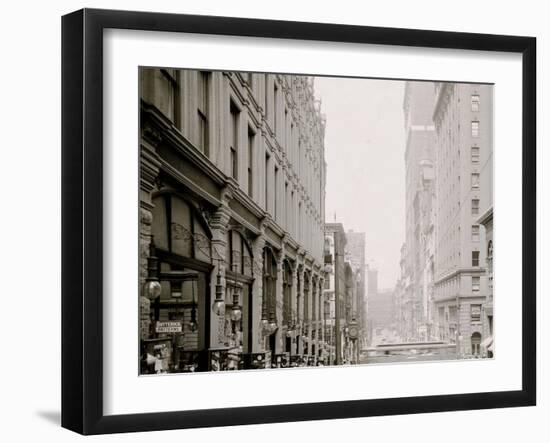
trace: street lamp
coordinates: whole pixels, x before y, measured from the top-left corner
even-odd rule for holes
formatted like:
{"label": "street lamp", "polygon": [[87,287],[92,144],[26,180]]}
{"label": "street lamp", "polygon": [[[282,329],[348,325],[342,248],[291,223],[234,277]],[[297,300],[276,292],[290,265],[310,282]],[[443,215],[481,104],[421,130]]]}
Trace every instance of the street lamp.
{"label": "street lamp", "polygon": [[192,290],[192,301],[191,314],[191,318],[189,324],[189,328],[191,332],[196,332],[196,331],[198,327],[196,316],[196,303],[195,298],[194,287],[195,279],[191,280]]}
{"label": "street lamp", "polygon": [[225,311],[225,307],[224,290],[223,286],[221,283],[221,273],[218,265],[218,272],[216,277],[215,294],[215,300],[212,306],[212,311],[218,316],[223,315]]}
{"label": "street lamp", "polygon": [[233,288],[233,303],[230,314],[230,317],[233,322],[237,322],[241,320],[242,315],[242,311],[240,306],[239,304],[240,284],[236,282],[235,281]]}
{"label": "street lamp", "polygon": [[150,300],[153,300],[159,297],[161,293],[161,287],[160,283],[158,279],[158,260],[155,255],[156,251],[154,243],[153,236],[151,236],[149,256],[147,260],[148,275],[144,284],[143,289],[143,295]]}

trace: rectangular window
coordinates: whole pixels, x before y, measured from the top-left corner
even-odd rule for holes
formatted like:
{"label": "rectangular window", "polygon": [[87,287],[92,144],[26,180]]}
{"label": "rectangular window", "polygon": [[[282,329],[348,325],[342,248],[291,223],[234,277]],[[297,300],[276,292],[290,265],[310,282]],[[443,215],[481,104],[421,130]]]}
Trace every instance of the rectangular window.
{"label": "rectangular window", "polygon": [[472,121],[471,124],[471,133],[472,137],[479,137],[479,121]]}
{"label": "rectangular window", "polygon": [[480,229],[479,225],[472,225],[472,242],[479,242],[480,238]]}
{"label": "rectangular window", "polygon": [[199,71],[197,74],[198,85],[197,86],[197,103],[198,125],[198,147],[205,155],[209,156],[208,135],[208,86],[209,72],[203,71]]}
{"label": "rectangular window", "polygon": [[239,125],[239,116],[240,112],[234,103],[231,100],[230,105],[230,138],[229,136],[230,143],[230,152],[231,160],[230,158],[231,177],[237,180],[238,178],[238,153]]}
{"label": "rectangular window", "polygon": [[278,196],[278,174],[279,170],[277,166],[275,166],[274,169],[274,188],[273,192],[274,200],[274,209],[273,216],[274,214],[274,219],[277,220],[277,212],[278,200],[277,202]]}
{"label": "rectangular window", "polygon": [[247,171],[248,177],[248,195],[253,198],[253,178],[254,150],[254,146],[255,134],[249,126],[248,135],[248,167]]}
{"label": "rectangular window", "polygon": [[171,89],[171,114],[173,123],[176,128],[181,129],[181,110],[180,71],[176,69],[159,69],[164,78],[169,82]]}
{"label": "rectangular window", "polygon": [[269,166],[270,156],[266,153],[265,160],[265,178],[264,182],[265,192],[265,209],[268,213],[269,211]]}
{"label": "rectangular window", "polygon": [[475,190],[479,189],[479,173],[472,173],[471,176],[471,186],[473,190]]}
{"label": "rectangular window", "polygon": [[276,84],[274,82],[273,97],[273,119],[274,125],[273,130],[276,135],[277,133],[277,127],[278,123],[277,119],[278,115],[278,88]]}
{"label": "rectangular window", "polygon": [[475,94],[471,96],[471,111],[474,112],[478,112],[479,110],[480,100],[480,96],[476,94]]}
{"label": "rectangular window", "polygon": [[472,293],[476,294],[479,293],[480,289],[480,277],[478,276],[472,276]]}
{"label": "rectangular window", "polygon": [[472,215],[478,215],[479,213],[479,199],[472,199],[471,204],[471,211]]}
{"label": "rectangular window", "polygon": [[298,233],[298,239],[301,241],[303,241],[303,230],[302,225],[303,227],[302,218],[302,204],[303,203],[299,202],[298,209],[298,225],[297,229]]}
{"label": "rectangular window", "polygon": [[471,306],[470,304],[471,312],[471,320],[474,321],[480,321],[481,319],[481,305],[479,304],[472,304]]}
{"label": "rectangular window", "polygon": [[291,231],[294,237],[295,236],[296,236],[295,226],[296,216],[294,212],[295,204],[294,191],[291,191],[291,204],[289,212],[291,227]]}
{"label": "rectangular window", "polygon": [[475,267],[479,267],[479,251],[472,251],[472,266]]}
{"label": "rectangular window", "polygon": [[289,205],[290,201],[289,194],[289,187],[288,182],[285,182],[285,189],[284,200],[285,198],[284,207],[284,211],[285,229],[290,232],[289,224],[290,226],[290,210]]}
{"label": "rectangular window", "polygon": [[479,152],[479,147],[471,147],[471,160],[472,164],[478,164],[479,162],[479,156],[480,150]]}

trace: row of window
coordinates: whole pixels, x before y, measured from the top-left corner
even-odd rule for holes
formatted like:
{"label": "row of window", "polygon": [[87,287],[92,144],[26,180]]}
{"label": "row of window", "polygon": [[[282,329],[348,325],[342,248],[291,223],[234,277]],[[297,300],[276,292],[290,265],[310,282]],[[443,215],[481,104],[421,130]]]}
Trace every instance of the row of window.
{"label": "row of window", "polygon": [[[480,160],[480,148],[477,146],[471,146],[471,161],[472,165],[478,165]],[[477,94],[471,94],[471,112],[477,112],[480,110],[480,96]],[[480,241],[480,225],[472,225],[471,230],[471,241],[477,243]],[[479,321],[481,313],[481,305],[471,305],[471,315],[472,321]],[[471,174],[471,186],[472,190],[479,190],[480,182],[480,177],[479,173],[475,172]],[[477,119],[471,122],[471,135],[476,138],[479,137],[480,131],[480,123]],[[480,292],[480,276],[472,276],[472,293],[475,294]],[[471,200],[471,215],[479,215],[479,199],[476,198]],[[478,267],[480,264],[480,255],[479,251],[472,251],[472,267]]]}
{"label": "row of window", "polygon": [[[456,306],[449,306],[447,314],[445,311],[445,307],[439,307],[438,312],[440,326],[445,320],[449,323],[457,323],[458,319],[458,311]],[[471,321],[476,322],[481,321],[481,316],[482,304],[470,304],[470,315]],[[479,289],[479,277],[472,277],[472,282],[477,278],[478,291]]]}
{"label": "row of window", "polygon": [[[196,142],[196,147],[207,156],[210,156],[208,108],[211,71],[197,71],[196,81],[197,107],[196,111],[198,127],[198,132]],[[240,109],[234,102],[230,100],[229,107],[230,121],[228,138],[230,159],[229,168],[229,173],[232,178],[239,181],[239,141]],[[181,117],[181,74],[179,70],[160,70],[173,86],[173,102],[174,122],[178,128]],[[247,192],[250,197],[254,198],[254,167],[255,157],[254,153],[256,132],[252,127],[248,126],[247,148],[248,152],[248,162],[246,170],[247,176]],[[268,109],[268,101],[266,96],[266,112],[273,115],[274,132],[278,131],[278,101],[279,89],[276,82],[273,86],[273,109]],[[266,173],[265,193],[266,209],[268,209],[269,197],[273,197],[277,202],[278,168],[274,166],[274,191],[275,195],[271,196],[268,193],[270,174]],[[300,171],[301,156],[302,152],[298,152],[298,168]],[[246,80],[252,85],[252,77],[249,73]],[[294,125],[290,124],[291,139]],[[270,157],[266,156],[266,166]],[[274,207],[275,217],[277,209],[275,204]],[[285,108],[285,116],[289,112]],[[301,151],[299,145],[297,151]],[[316,197],[320,200],[320,194]]]}

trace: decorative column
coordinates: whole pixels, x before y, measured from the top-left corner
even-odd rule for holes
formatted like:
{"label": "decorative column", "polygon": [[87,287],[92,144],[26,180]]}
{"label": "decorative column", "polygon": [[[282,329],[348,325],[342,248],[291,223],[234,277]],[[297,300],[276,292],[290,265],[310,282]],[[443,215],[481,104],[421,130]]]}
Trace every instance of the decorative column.
{"label": "decorative column", "polygon": [[265,337],[262,322],[262,312],[264,307],[266,319],[267,319],[267,306],[263,306],[264,300],[263,286],[264,272],[264,258],[263,256],[265,244],[265,225],[262,223],[260,227],[261,233],[252,243],[253,251],[253,276],[254,280],[252,286],[252,353],[265,352]]}
{"label": "decorative column", "polygon": [[304,268],[303,264],[297,264],[297,287],[296,291],[297,297],[297,322],[300,326],[297,337],[299,337],[297,345],[297,353],[302,356],[304,352],[304,342],[303,338],[305,325],[304,310]]}
{"label": "decorative column", "polygon": [[290,308],[291,316],[291,323],[294,327],[294,332],[292,338],[290,355],[294,355],[299,353],[297,346],[296,338],[298,334],[298,323],[299,325],[298,308],[297,304],[298,302],[298,292],[297,288],[298,284],[298,266],[296,262],[291,270],[291,283],[292,281],[291,292]]}
{"label": "decorative column", "polygon": [[[316,362],[319,348],[318,325],[318,300],[317,281],[317,277],[312,275],[311,284],[311,301],[312,299],[311,307],[312,313],[311,311],[312,325],[311,329],[312,343],[312,354],[315,358]],[[313,345],[314,347],[314,353],[313,350]]]}
{"label": "decorative column", "polygon": [[[325,330],[324,299],[324,280],[321,276],[319,279],[319,326],[320,333],[319,340],[321,349],[325,350],[326,346],[325,335]],[[322,355],[326,354],[322,351]]]}
{"label": "decorative column", "polygon": [[139,195],[140,199],[139,212],[139,303],[140,329],[140,339],[145,340],[150,338],[151,324],[150,314],[151,306],[151,301],[142,293],[142,289],[148,274],[147,266],[149,255],[152,231],[153,213],[152,194],[156,187],[155,183],[159,174],[160,166],[160,162],[154,147],[160,140],[160,135],[149,126],[146,126],[142,133],[142,137],[140,149],[140,178]]}
{"label": "decorative column", "polygon": [[210,311],[210,339],[209,348],[214,348],[223,346],[225,339],[225,311],[218,315],[212,311],[212,305],[216,297],[215,293],[218,276],[220,274],[224,300],[225,299],[226,289],[225,272],[227,263],[225,263],[227,243],[227,233],[231,212],[229,206],[229,202],[233,196],[231,190],[227,188],[222,191],[221,205],[211,217],[209,222],[212,233],[212,245],[214,264],[215,266],[210,277],[210,298],[207,302],[206,305]]}
{"label": "decorative column", "polygon": [[306,336],[307,340],[307,355],[311,355],[312,341],[312,308],[311,310],[312,302],[312,298],[311,291],[312,293],[311,282],[311,272],[304,272],[304,315],[304,324],[307,325],[307,332]]}
{"label": "decorative column", "polygon": [[283,283],[283,274],[284,270],[283,266],[284,256],[284,243],[283,248],[276,256],[277,265],[276,268],[277,273],[275,289],[275,310],[278,327],[275,333],[276,334],[275,341],[275,353],[278,354],[282,353],[284,349],[283,318],[284,297],[283,290],[284,292]]}

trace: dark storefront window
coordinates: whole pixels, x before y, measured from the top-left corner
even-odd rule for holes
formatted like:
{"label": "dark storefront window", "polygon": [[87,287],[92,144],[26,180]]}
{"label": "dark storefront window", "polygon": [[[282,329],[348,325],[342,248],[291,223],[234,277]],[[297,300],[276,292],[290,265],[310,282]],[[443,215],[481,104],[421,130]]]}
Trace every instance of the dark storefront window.
{"label": "dark storefront window", "polygon": [[208,226],[200,214],[191,203],[173,194],[162,194],[153,199],[153,211],[152,232],[159,261],[159,270],[158,275],[161,286],[161,295],[152,302],[153,317],[150,338],[144,341],[142,351],[146,356],[145,373],[208,371],[207,356],[210,312],[209,287],[211,267],[211,236]]}
{"label": "dark storefront window", "polygon": [[268,330],[269,336],[268,344],[272,357],[275,353],[275,333],[278,327],[278,322],[276,310],[276,294],[277,272],[277,263],[273,251],[267,246],[264,250],[264,270],[263,295],[269,328]]}
{"label": "dark storefront window", "polygon": [[[243,353],[250,353],[252,346],[252,295],[251,291],[252,283],[252,255],[250,246],[241,233],[235,230],[227,231],[226,261],[226,295],[225,302],[226,310],[224,327],[225,345],[231,349],[231,353],[239,356]],[[234,316],[235,309],[240,309],[241,313],[238,320]],[[229,367],[237,370],[234,364]]]}

